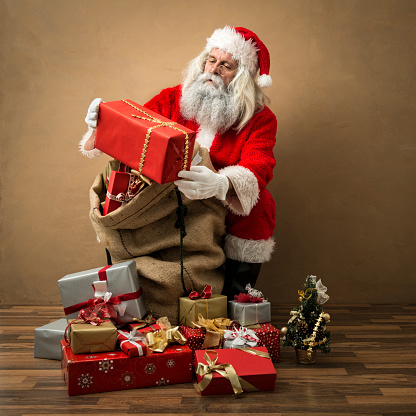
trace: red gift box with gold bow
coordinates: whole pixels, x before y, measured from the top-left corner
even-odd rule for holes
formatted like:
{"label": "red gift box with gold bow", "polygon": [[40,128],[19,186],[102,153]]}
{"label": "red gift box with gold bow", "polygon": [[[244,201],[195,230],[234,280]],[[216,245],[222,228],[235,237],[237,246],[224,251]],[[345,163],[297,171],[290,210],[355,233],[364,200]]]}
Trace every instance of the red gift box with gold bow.
{"label": "red gift box with gold bow", "polygon": [[156,113],[130,100],[119,100],[100,104],[99,116],[95,141],[95,147],[118,160],[143,175],[161,184],[172,182],[178,179],[177,173],[182,170],[189,170],[191,162],[195,140],[195,132]]}
{"label": "red gift box with gold bow", "polygon": [[231,394],[239,395],[246,392],[263,391],[270,391],[275,389],[276,371],[265,347],[252,347],[254,348],[206,350],[196,350],[195,357],[196,372],[198,383],[196,387],[200,392],[202,396],[208,395]]}

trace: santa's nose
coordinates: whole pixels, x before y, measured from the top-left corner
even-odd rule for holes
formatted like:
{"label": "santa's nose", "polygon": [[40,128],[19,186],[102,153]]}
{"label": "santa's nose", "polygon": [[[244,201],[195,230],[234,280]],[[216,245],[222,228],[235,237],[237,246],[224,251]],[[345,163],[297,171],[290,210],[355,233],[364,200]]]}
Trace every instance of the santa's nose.
{"label": "santa's nose", "polygon": [[209,72],[215,74],[219,74],[219,66],[221,65],[217,64],[212,65],[209,69]]}

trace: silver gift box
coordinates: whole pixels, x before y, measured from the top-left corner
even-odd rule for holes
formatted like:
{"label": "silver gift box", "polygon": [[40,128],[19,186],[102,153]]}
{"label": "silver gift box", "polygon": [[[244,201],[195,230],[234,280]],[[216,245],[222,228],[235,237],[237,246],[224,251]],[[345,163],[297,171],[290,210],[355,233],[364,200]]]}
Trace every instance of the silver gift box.
{"label": "silver gift box", "polygon": [[[98,268],[71,274],[69,274],[57,281],[64,309],[87,301],[94,298],[94,291],[92,284],[99,280],[99,271],[104,268]],[[112,297],[140,291],[140,285],[135,261],[129,261],[111,265],[105,272],[107,279],[107,291],[112,293]],[[117,319],[117,323],[129,323],[133,321],[133,318],[142,318],[147,314],[142,294],[138,298],[121,302],[120,306],[125,309],[124,314],[118,313]],[[74,319],[78,317],[79,311],[69,313],[65,312],[66,319]]]}
{"label": "silver gift box", "polygon": [[41,327],[35,329],[34,354],[34,358],[43,358],[55,360],[61,360],[61,345],[60,341],[64,339],[64,333],[67,326],[67,320],[63,318],[45,325]]}
{"label": "silver gift box", "polygon": [[228,315],[229,319],[233,320],[237,320],[242,326],[252,325],[260,323],[269,323],[271,320],[271,306],[270,302],[266,301],[257,303],[245,303],[232,301],[228,301]]}

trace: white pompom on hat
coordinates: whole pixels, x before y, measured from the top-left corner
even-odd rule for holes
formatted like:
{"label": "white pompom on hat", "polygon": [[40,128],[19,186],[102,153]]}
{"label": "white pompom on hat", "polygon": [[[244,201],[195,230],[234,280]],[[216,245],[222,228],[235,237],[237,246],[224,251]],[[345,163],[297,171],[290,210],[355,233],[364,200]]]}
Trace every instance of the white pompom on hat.
{"label": "white pompom on hat", "polygon": [[270,66],[270,56],[268,50],[264,44],[254,32],[242,27],[234,27],[226,26],[222,29],[216,29],[210,38],[207,39],[207,43],[205,49],[208,53],[214,48],[218,48],[232,55],[232,57],[242,65],[247,67],[250,73],[254,76],[259,68],[260,71],[257,80],[258,85],[263,88],[269,88],[272,84],[272,79],[269,74]]}

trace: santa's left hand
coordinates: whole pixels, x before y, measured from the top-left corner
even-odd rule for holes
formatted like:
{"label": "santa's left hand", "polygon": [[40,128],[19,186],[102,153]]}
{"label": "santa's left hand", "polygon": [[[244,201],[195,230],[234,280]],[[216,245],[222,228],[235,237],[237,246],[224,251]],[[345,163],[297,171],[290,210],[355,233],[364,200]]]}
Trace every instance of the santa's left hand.
{"label": "santa's left hand", "polygon": [[195,200],[196,199],[206,199],[214,196],[220,200],[225,200],[229,187],[229,181],[226,175],[216,173],[204,166],[191,166],[190,171],[180,171],[177,175],[186,180],[178,180],[174,182],[180,191],[189,199]]}

